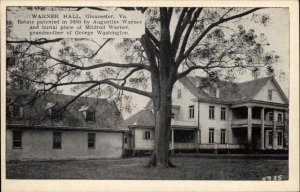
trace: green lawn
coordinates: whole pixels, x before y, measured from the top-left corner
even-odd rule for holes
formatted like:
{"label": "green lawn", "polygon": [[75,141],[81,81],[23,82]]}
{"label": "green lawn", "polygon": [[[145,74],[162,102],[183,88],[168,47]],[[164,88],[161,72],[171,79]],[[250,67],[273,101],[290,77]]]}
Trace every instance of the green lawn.
{"label": "green lawn", "polygon": [[36,161],[11,163],[7,163],[7,178],[10,179],[100,179],[111,180],[109,179],[132,180],[149,180],[147,179],[161,180],[165,179],[172,180],[260,180],[266,176],[275,176],[282,175],[283,180],[288,180],[288,160],[255,159],[247,158],[238,158],[234,157],[230,158],[210,158],[186,157],[173,157],[172,160],[177,166],[177,168],[162,169],[150,168],[143,168],[149,158],[143,157],[129,158],[114,160],[99,160],[45,161]]}

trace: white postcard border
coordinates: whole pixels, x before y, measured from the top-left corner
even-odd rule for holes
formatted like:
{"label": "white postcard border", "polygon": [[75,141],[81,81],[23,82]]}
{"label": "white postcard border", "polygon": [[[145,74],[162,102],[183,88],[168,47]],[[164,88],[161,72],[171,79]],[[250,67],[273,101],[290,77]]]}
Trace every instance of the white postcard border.
{"label": "white postcard border", "polygon": [[190,7],[194,6],[217,7],[225,6],[246,7],[256,6],[267,7],[289,7],[290,13],[290,102],[289,109],[290,113],[289,142],[289,181],[192,181],[146,181],[140,180],[136,181],[116,180],[29,180],[5,179],[5,132],[6,128],[5,119],[5,87],[5,64],[6,60],[5,56],[6,48],[5,37],[6,27],[6,6],[82,6],[83,2],[77,1],[7,1],[1,1],[1,80],[1,103],[2,105],[1,112],[1,185],[2,191],[40,191],[133,191],[298,191],[299,189],[299,16],[299,1],[215,1],[120,1],[84,1],[84,5],[97,6],[155,6]]}

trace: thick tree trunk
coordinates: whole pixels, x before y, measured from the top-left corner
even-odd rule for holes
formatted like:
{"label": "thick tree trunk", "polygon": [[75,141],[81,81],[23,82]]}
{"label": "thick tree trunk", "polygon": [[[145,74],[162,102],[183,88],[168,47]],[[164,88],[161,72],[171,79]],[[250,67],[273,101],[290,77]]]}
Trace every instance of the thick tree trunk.
{"label": "thick tree trunk", "polygon": [[[154,101],[155,125],[155,140],[154,149],[150,158],[149,165],[148,163],[147,167],[176,167],[170,162],[169,155],[169,145],[170,135],[171,119],[172,109],[171,90],[167,88],[168,89],[162,89],[161,93],[160,94],[160,98],[155,101]],[[155,102],[159,102],[158,104]]]}
{"label": "thick tree trunk", "polygon": [[148,167],[176,167],[169,161],[169,146],[170,134],[172,107],[172,97],[173,81],[170,81],[169,76],[160,73],[159,77],[159,81],[156,81],[152,83],[153,96],[153,100],[155,120],[155,138],[154,149],[148,165]]}
{"label": "thick tree trunk", "polygon": [[171,124],[172,104],[172,93],[173,85],[175,81],[175,76],[177,69],[171,55],[171,47],[169,26],[170,22],[170,12],[165,8],[160,8],[160,12],[161,16],[160,18],[161,28],[159,54],[159,64],[156,63],[155,59],[152,59],[151,48],[147,42],[147,38],[144,38],[143,41],[147,51],[147,55],[152,66],[151,76],[152,82],[152,88],[154,109],[155,121],[155,140],[154,149],[148,165],[148,167],[174,167],[174,165],[170,162],[169,157],[169,150],[170,128]]}

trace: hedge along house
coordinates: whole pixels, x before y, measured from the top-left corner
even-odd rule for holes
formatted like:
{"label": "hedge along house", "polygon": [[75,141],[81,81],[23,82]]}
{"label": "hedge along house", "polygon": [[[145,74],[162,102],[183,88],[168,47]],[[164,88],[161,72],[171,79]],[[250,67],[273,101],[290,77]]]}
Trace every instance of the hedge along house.
{"label": "hedge along house", "polygon": [[[175,84],[172,95],[172,116],[170,138],[170,150],[174,151],[179,150],[195,150],[208,151],[233,150],[242,152],[246,149],[261,151],[288,150],[288,100],[284,93],[273,76],[263,78],[236,84],[224,81],[220,81],[210,82],[200,77],[193,77],[189,76],[181,79]],[[151,150],[153,146],[154,130],[154,122],[152,101],[150,101],[144,109],[123,122],[131,130],[126,134],[127,140],[132,140],[126,147],[134,152],[142,150]]]}
{"label": "hedge along house", "polygon": [[7,112],[6,151],[6,160],[34,160],[69,159],[109,158],[118,158],[122,157],[124,145],[123,144],[124,130],[119,128],[123,119],[121,114],[114,102],[109,102],[105,99],[101,99],[86,97],[81,97],[69,105],[63,113],[61,108],[75,96],[55,94],[51,94],[38,99],[32,104],[24,105],[32,95],[32,91],[16,90],[7,90]]}

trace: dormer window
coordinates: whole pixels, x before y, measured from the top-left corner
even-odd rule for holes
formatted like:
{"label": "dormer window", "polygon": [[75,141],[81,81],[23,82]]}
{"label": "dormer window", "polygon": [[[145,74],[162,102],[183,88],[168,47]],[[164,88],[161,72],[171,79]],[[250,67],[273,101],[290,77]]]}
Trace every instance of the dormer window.
{"label": "dormer window", "polygon": [[268,100],[272,101],[272,90],[268,90]]}
{"label": "dormer window", "polygon": [[48,112],[51,118],[51,120],[55,120],[58,121],[62,120],[62,112],[60,108],[59,110],[58,104],[53,102],[49,102],[51,103],[47,103],[46,108],[46,109]]}
{"label": "dormer window", "polygon": [[219,98],[220,96],[220,89],[217,83],[212,80],[206,79],[208,80],[205,80],[200,82],[198,87],[201,89],[207,94],[211,97]]}
{"label": "dormer window", "polygon": [[56,108],[52,108],[51,111],[51,119],[54,120],[61,120],[62,119],[61,112],[60,110]]}
{"label": "dormer window", "polygon": [[210,87],[206,88],[206,93],[207,93],[212,97],[216,97],[216,89],[213,87]]}
{"label": "dormer window", "polygon": [[10,118],[22,118],[23,114],[23,108],[17,105],[15,105],[7,107],[7,117]]}
{"label": "dormer window", "polygon": [[81,111],[86,121],[93,122],[95,121],[95,109],[93,107],[84,105],[79,109],[80,113]]}
{"label": "dormer window", "polygon": [[86,121],[95,121],[95,111],[93,110],[87,110],[86,113]]}
{"label": "dormer window", "polygon": [[218,93],[219,90],[217,88],[210,86],[206,87],[205,86],[202,90],[211,97],[219,97],[219,91]]}
{"label": "dormer window", "polygon": [[13,106],[13,112],[12,110],[13,117],[18,118],[21,116],[20,109],[20,107],[18,106]]}

